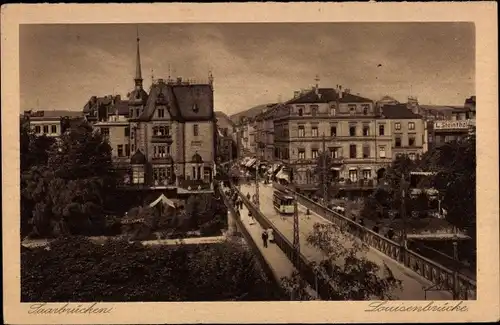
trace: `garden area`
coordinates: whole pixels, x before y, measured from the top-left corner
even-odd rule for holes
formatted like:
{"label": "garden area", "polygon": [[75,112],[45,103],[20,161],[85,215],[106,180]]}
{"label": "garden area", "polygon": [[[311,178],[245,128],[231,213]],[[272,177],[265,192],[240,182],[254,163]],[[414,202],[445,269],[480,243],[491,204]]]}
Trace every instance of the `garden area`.
{"label": "garden area", "polygon": [[84,237],[60,238],[50,243],[47,247],[30,248],[21,247],[21,302],[28,302],[127,302],[142,301],[146,302],[181,301],[259,301],[280,300],[279,290],[265,278],[258,264],[248,250],[239,243],[229,241],[215,244],[195,245],[182,245],[147,247],[137,243],[131,243],[125,240],[109,240],[103,244],[97,244]]}

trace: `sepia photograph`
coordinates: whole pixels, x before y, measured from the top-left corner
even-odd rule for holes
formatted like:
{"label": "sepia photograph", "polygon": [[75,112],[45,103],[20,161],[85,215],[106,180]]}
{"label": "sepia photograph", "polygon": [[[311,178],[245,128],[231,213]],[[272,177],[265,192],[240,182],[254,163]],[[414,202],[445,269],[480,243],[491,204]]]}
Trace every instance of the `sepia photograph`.
{"label": "sepia photograph", "polygon": [[18,25],[19,103],[15,125],[10,126],[18,139],[18,195],[20,301],[31,315],[111,312],[113,303],[252,302],[367,302],[362,312],[396,311],[404,300],[422,304],[404,311],[465,312],[469,303],[478,300],[478,262],[479,238],[476,124],[476,92],[481,111],[495,109],[485,105],[478,92],[476,23],[469,21],[365,21],[335,22],[196,22],[36,23]]}

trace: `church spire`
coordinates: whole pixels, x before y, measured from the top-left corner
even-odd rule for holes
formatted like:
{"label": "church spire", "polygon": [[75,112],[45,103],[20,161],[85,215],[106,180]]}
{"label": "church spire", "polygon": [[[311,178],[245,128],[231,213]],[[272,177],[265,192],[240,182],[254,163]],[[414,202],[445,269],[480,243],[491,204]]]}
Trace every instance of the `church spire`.
{"label": "church spire", "polygon": [[136,86],[142,88],[142,80],[143,82],[141,69],[140,52],[140,41],[138,27],[137,29],[137,45],[136,64],[136,69],[135,78],[134,78]]}

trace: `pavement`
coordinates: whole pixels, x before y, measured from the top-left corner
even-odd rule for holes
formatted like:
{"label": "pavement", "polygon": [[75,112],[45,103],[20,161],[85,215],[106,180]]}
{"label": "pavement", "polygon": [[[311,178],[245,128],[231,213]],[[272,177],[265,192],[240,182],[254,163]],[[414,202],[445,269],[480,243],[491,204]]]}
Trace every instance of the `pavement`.
{"label": "pavement", "polygon": [[[452,293],[445,291],[432,291],[427,293],[427,298],[425,298],[424,288],[434,285],[432,283],[415,272],[402,265],[373,248],[369,248],[364,254],[366,258],[380,266],[382,271],[384,263],[389,267],[395,277],[402,281],[402,288],[393,290],[392,295],[399,300],[452,300]],[[283,216],[275,212],[272,201],[273,189],[272,184],[265,185],[260,183],[259,193],[260,195],[260,208],[263,213],[278,229],[288,240],[293,241],[293,216]],[[304,256],[312,261],[320,261],[324,258],[324,254],[318,249],[308,244],[306,240],[316,223],[327,224],[331,222],[312,211],[309,216],[305,214],[306,208],[299,204],[300,246],[301,252]],[[248,192],[252,196],[255,192],[255,186],[251,185],[241,185],[241,191],[245,196]],[[352,245],[346,240],[345,247]],[[260,236],[259,237],[257,242],[261,241]]]}
{"label": "pavement", "polygon": [[[263,241],[261,236],[264,230],[264,228],[253,218],[248,216],[248,210],[245,205],[239,210],[242,222],[245,227],[269,266],[270,266],[275,276],[275,278],[280,279],[284,277],[290,277],[295,269],[295,268],[283,251],[275,244],[268,241],[268,247],[264,247]],[[311,296],[316,296],[316,293],[309,287],[305,288]]]}

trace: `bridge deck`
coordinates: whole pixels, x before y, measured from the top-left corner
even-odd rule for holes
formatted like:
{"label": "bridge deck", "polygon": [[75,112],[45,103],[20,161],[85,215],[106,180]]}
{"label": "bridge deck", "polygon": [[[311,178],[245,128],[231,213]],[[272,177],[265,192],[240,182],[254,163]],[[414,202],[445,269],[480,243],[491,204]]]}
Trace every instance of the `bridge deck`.
{"label": "bridge deck", "polygon": [[[402,281],[402,289],[395,290],[393,294],[397,299],[406,300],[425,300],[425,295],[424,288],[432,286],[432,283],[413,271],[409,269],[374,249],[370,248],[365,255],[367,259],[381,266],[385,263],[391,270],[396,278]],[[272,202],[272,198],[273,190],[272,185],[265,185],[261,183],[259,193],[262,213],[271,221],[288,240],[293,241],[293,217],[283,217],[275,212]],[[312,261],[320,261],[323,257],[323,253],[314,247],[307,244],[306,241],[308,234],[312,232],[314,224],[319,223],[327,224],[331,222],[312,212],[309,216],[305,216],[305,208],[299,204],[300,242],[301,252],[304,256]],[[450,292],[444,291],[432,291],[427,293],[427,299],[434,300],[451,300],[452,296]],[[251,193],[252,196],[255,192],[254,185],[242,185],[241,190],[243,194]]]}

